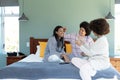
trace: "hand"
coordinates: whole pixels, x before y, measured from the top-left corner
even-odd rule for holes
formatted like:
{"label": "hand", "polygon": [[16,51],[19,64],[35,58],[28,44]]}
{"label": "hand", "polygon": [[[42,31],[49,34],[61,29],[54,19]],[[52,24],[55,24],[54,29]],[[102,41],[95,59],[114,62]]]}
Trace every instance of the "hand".
{"label": "hand", "polygon": [[70,62],[70,61],[69,57],[65,54],[61,54],[61,59],[62,57],[65,62]]}
{"label": "hand", "polygon": [[65,27],[63,27],[64,32],[66,32],[67,28]]}
{"label": "hand", "polygon": [[63,58],[69,55],[67,54],[61,54],[60,57]]}
{"label": "hand", "polygon": [[90,57],[87,55],[83,52],[80,54],[84,57]]}
{"label": "hand", "polygon": [[65,56],[65,54],[61,54],[60,56],[61,58]]}
{"label": "hand", "polygon": [[83,51],[81,54],[82,56],[86,56],[86,55]]}
{"label": "hand", "polygon": [[76,40],[75,43],[76,44],[79,46],[81,46],[82,45],[80,41],[81,40]]}

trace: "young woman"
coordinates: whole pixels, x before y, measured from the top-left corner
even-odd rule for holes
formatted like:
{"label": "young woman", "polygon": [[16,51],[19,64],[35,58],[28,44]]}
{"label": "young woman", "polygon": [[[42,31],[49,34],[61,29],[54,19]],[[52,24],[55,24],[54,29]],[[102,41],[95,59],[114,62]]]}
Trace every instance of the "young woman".
{"label": "young woman", "polygon": [[76,66],[76,67],[80,69],[79,73],[82,79],[83,80],[92,80],[92,76],[94,76],[95,75],[97,71],[105,69],[109,67],[110,66],[109,55],[109,46],[107,38],[104,36],[110,32],[109,27],[109,25],[105,19],[101,18],[100,19],[96,19],[90,22],[90,27],[94,34],[94,35],[98,37],[98,38],[91,47],[87,46],[83,41],[76,41],[76,44],[80,46],[78,47],[83,51],[85,55],[89,56],[88,60],[83,59],[75,57],[71,59],[72,64]]}
{"label": "young woman", "polygon": [[49,38],[47,44],[45,52],[45,56],[44,60],[46,60],[50,62],[62,62],[63,60],[62,61],[63,57],[65,62],[68,62],[68,58],[66,58],[67,56],[62,55],[65,54],[64,49],[64,36],[63,38],[64,34],[64,31],[62,26],[56,26],[54,30],[53,31],[53,36]]}

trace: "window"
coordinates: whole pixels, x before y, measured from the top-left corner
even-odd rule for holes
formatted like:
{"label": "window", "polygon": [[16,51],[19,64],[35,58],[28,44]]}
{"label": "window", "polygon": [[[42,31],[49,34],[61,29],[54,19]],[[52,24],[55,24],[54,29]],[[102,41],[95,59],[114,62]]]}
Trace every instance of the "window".
{"label": "window", "polygon": [[120,32],[120,11],[119,7],[120,9],[120,4],[115,4],[115,54],[116,56],[120,56],[120,38],[119,36]]}
{"label": "window", "polygon": [[19,15],[19,7],[17,6],[13,6],[15,7],[2,7],[2,14],[3,12],[2,16],[3,14],[2,18],[3,16],[2,22],[3,20],[4,34],[3,33],[4,36],[4,41],[5,47],[4,48],[5,52],[10,52],[19,51],[19,23],[18,19]]}

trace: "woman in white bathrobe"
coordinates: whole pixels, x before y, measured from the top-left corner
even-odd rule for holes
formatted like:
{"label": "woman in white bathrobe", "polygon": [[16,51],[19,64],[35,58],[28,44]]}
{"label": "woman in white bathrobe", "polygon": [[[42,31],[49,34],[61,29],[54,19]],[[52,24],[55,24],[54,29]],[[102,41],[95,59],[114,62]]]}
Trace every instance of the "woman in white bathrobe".
{"label": "woman in white bathrobe", "polygon": [[75,57],[71,59],[72,64],[76,66],[76,67],[80,69],[80,71],[79,72],[82,79],[83,80],[92,80],[92,76],[94,76],[95,75],[97,71],[106,69],[110,66],[109,55],[109,46],[107,38],[104,36],[110,32],[109,25],[105,19],[101,18],[98,19],[96,19],[90,22],[90,27],[93,32],[96,37],[97,35],[97,40],[89,47],[82,41],[78,40],[80,41],[76,41],[76,45],[77,43],[80,47],[80,48],[85,54],[86,55],[89,57],[88,60],[84,60],[80,58]]}

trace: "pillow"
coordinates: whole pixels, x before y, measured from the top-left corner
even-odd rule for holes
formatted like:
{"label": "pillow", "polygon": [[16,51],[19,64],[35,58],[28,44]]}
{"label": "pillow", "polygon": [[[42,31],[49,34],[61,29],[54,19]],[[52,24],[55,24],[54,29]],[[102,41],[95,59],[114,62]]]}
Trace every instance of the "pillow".
{"label": "pillow", "polygon": [[47,43],[48,42],[43,42],[39,41],[38,44],[39,42],[40,50],[40,54],[39,52],[40,56],[41,57],[43,58],[44,56],[45,50]]}
{"label": "pillow", "polygon": [[70,53],[68,54],[72,53],[72,47],[70,43],[65,43],[66,49],[66,53]]}
{"label": "pillow", "polygon": [[36,56],[40,56],[40,46],[38,44],[36,47],[37,49],[35,54]]}

